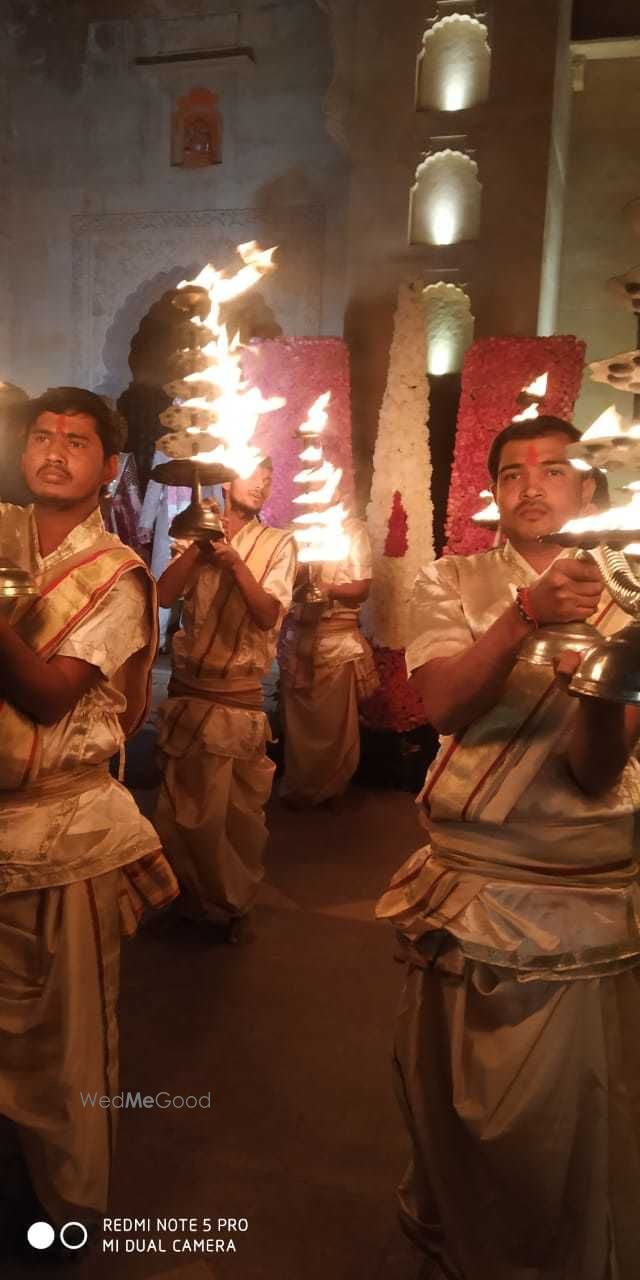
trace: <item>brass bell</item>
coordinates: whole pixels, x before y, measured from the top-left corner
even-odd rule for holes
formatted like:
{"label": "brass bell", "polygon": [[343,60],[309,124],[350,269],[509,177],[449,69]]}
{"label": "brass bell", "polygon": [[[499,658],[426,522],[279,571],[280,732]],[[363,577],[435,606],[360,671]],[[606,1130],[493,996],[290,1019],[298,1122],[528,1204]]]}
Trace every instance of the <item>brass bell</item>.
{"label": "brass bell", "polygon": [[311,562],[307,564],[308,576],[307,581],[297,588],[294,595],[294,603],[302,608],[304,618],[310,618],[315,617],[330,604],[326,591],[322,589],[322,563]]}
{"label": "brass bell", "polygon": [[200,484],[196,481],[193,487],[192,500],[186,508],[175,516],[169,529],[170,537],[186,539],[215,541],[225,538],[225,532],[219,507],[216,502],[206,503],[202,501]]}
{"label": "brass bell", "polygon": [[569,693],[579,696],[590,696],[612,702],[631,704],[640,704],[640,623],[633,621],[613,636],[604,639],[599,637],[598,642],[585,654],[569,685]]}
{"label": "brass bell", "polygon": [[162,484],[191,487],[192,497],[190,504],[174,518],[169,530],[171,537],[196,540],[220,540],[226,536],[220,511],[216,503],[204,503],[202,499],[202,484],[209,485],[223,483],[233,478],[235,473],[219,464],[201,463],[196,458],[175,460],[160,464],[153,469],[150,477]]}
{"label": "brass bell", "polygon": [[0,599],[9,600],[24,597],[36,597],[39,593],[33,577],[26,571],[20,568],[8,559],[0,559]]}
{"label": "brass bell", "polygon": [[579,651],[592,648],[603,640],[598,629],[586,622],[575,621],[566,623],[547,624],[532,632],[523,642],[517,660],[537,665],[553,665],[553,660],[567,650]]}

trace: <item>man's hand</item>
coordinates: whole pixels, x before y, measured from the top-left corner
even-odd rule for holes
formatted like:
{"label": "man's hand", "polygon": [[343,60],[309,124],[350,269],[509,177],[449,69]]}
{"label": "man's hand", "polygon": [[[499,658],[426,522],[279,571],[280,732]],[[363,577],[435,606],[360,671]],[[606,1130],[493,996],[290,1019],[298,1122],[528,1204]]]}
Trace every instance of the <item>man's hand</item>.
{"label": "man's hand", "polygon": [[244,563],[238,551],[226,541],[221,539],[208,543],[205,555],[208,562],[235,574],[239,565]]}
{"label": "man's hand", "polygon": [[532,611],[538,623],[559,623],[586,619],[596,610],[604,585],[603,578],[595,562],[570,559],[559,559],[552,564],[529,590],[529,599]]}

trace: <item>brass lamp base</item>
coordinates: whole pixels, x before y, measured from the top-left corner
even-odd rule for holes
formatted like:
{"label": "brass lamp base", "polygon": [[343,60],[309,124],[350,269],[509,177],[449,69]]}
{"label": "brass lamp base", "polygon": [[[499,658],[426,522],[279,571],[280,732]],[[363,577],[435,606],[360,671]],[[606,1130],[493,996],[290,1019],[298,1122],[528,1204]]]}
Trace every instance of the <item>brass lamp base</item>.
{"label": "brass lamp base", "polygon": [[203,504],[201,491],[202,485],[220,484],[233,479],[236,473],[219,464],[200,463],[195,459],[183,459],[160,464],[153,469],[151,476],[158,483],[192,487],[192,503],[174,518],[169,530],[171,537],[214,541],[226,537],[218,504]]}
{"label": "brass lamp base", "polygon": [[569,685],[569,693],[578,696],[594,697],[611,702],[629,704],[640,704],[640,622],[632,622],[613,636],[606,639],[599,637],[599,641],[585,655]]}
{"label": "brass lamp base", "polygon": [[220,511],[216,503],[206,507],[196,496],[195,492],[190,505],[175,516],[169,529],[170,535],[175,538],[190,539],[197,541],[213,541],[224,539],[225,533]]}
{"label": "brass lamp base", "polygon": [[308,579],[295,589],[294,602],[301,610],[301,617],[303,621],[312,622],[318,619],[321,614],[330,604],[329,596],[322,586],[322,574],[323,566],[321,562],[307,562]]}
{"label": "brass lamp base", "polygon": [[518,660],[537,665],[553,665],[553,660],[567,650],[577,651],[592,648],[602,642],[602,637],[599,631],[589,623],[576,621],[562,624],[548,624],[535,630],[522,644]]}
{"label": "brass lamp base", "polygon": [[296,601],[305,607],[319,607],[327,605],[329,602],[327,595],[312,581],[302,586],[296,594]]}
{"label": "brass lamp base", "polygon": [[177,486],[193,487],[196,480],[202,485],[214,485],[228,482],[234,479],[237,473],[218,463],[208,463],[199,461],[196,456],[183,459],[177,459],[157,465],[151,472],[151,478],[162,484]]}
{"label": "brass lamp base", "polygon": [[0,559],[0,600],[10,600],[23,597],[35,597],[40,593],[31,575],[8,560]]}

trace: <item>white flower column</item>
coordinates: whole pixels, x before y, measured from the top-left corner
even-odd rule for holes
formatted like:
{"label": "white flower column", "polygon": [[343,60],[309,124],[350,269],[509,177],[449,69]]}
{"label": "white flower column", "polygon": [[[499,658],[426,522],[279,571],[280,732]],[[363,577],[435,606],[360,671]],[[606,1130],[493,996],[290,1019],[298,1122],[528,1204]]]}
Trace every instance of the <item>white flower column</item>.
{"label": "white flower column", "polygon": [[[414,581],[420,565],[433,559],[433,512],[431,498],[431,464],[428,440],[428,418],[429,396],[425,365],[425,319],[421,285],[402,285],[399,291],[386,387],[380,414],[370,501],[367,508],[367,519],[373,553],[373,580],[366,621],[367,628],[378,645],[401,650],[408,643],[409,603]],[[392,511],[399,511],[397,495],[406,519],[406,550],[389,554],[389,523]]]}

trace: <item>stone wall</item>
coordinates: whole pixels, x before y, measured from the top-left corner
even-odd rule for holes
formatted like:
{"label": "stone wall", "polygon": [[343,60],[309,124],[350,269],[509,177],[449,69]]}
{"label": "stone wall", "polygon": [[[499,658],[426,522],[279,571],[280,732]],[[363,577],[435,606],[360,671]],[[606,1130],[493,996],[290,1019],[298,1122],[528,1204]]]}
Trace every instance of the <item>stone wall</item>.
{"label": "stone wall", "polygon": [[[0,376],[36,391],[49,384],[76,381],[116,396],[128,384],[128,343],[152,301],[207,260],[227,261],[236,243],[249,239],[279,244],[278,269],[261,290],[286,334],[295,335],[341,334],[344,305],[343,234],[347,163],[325,126],[324,100],[333,70],[328,21],[315,0],[227,0],[77,0],[56,6],[41,0],[24,7],[15,0],[1,81],[11,109],[0,122],[0,164],[7,175],[0,218],[0,265],[6,256],[3,317],[11,315],[11,325],[0,325]],[[171,114],[176,99],[196,86],[218,92],[223,118],[222,164],[188,170],[171,165]],[[181,54],[223,46],[248,47],[255,55],[181,61]],[[136,58],[159,55],[178,57],[161,65],[136,65]]]}
{"label": "stone wall", "polygon": [[[458,111],[415,110],[414,69],[427,17],[436,17],[436,1],[408,0],[397,6],[386,0],[365,0],[359,5],[356,53],[351,100],[344,108],[352,166],[349,209],[348,292],[345,334],[351,348],[355,456],[364,493],[386,379],[393,316],[400,281],[448,281],[468,287],[478,337],[493,335],[533,336],[537,331],[544,266],[557,58],[569,62],[568,0],[491,0],[489,32],[492,60],[488,102]],[[480,230],[475,242],[436,246],[407,244],[408,195],[422,154],[449,135],[462,135],[462,142],[448,144],[472,150],[483,191]],[[337,28],[347,40],[346,0],[334,0]],[[547,259],[557,252],[557,235],[546,240]],[[545,326],[553,327],[553,295],[545,313]],[[558,215],[557,200],[551,202],[551,214]]]}
{"label": "stone wall", "polygon": [[[640,63],[636,57],[587,62],[583,90],[574,94],[573,101],[558,327],[559,332],[576,333],[587,341],[587,361],[602,359],[636,347],[636,322],[631,313],[622,309],[605,282],[640,262],[640,238],[633,234],[625,207],[640,196],[640,154],[637,147],[640,128]],[[629,418],[631,411],[631,397],[590,381],[587,373],[576,409],[576,424],[583,429],[612,402]]]}

